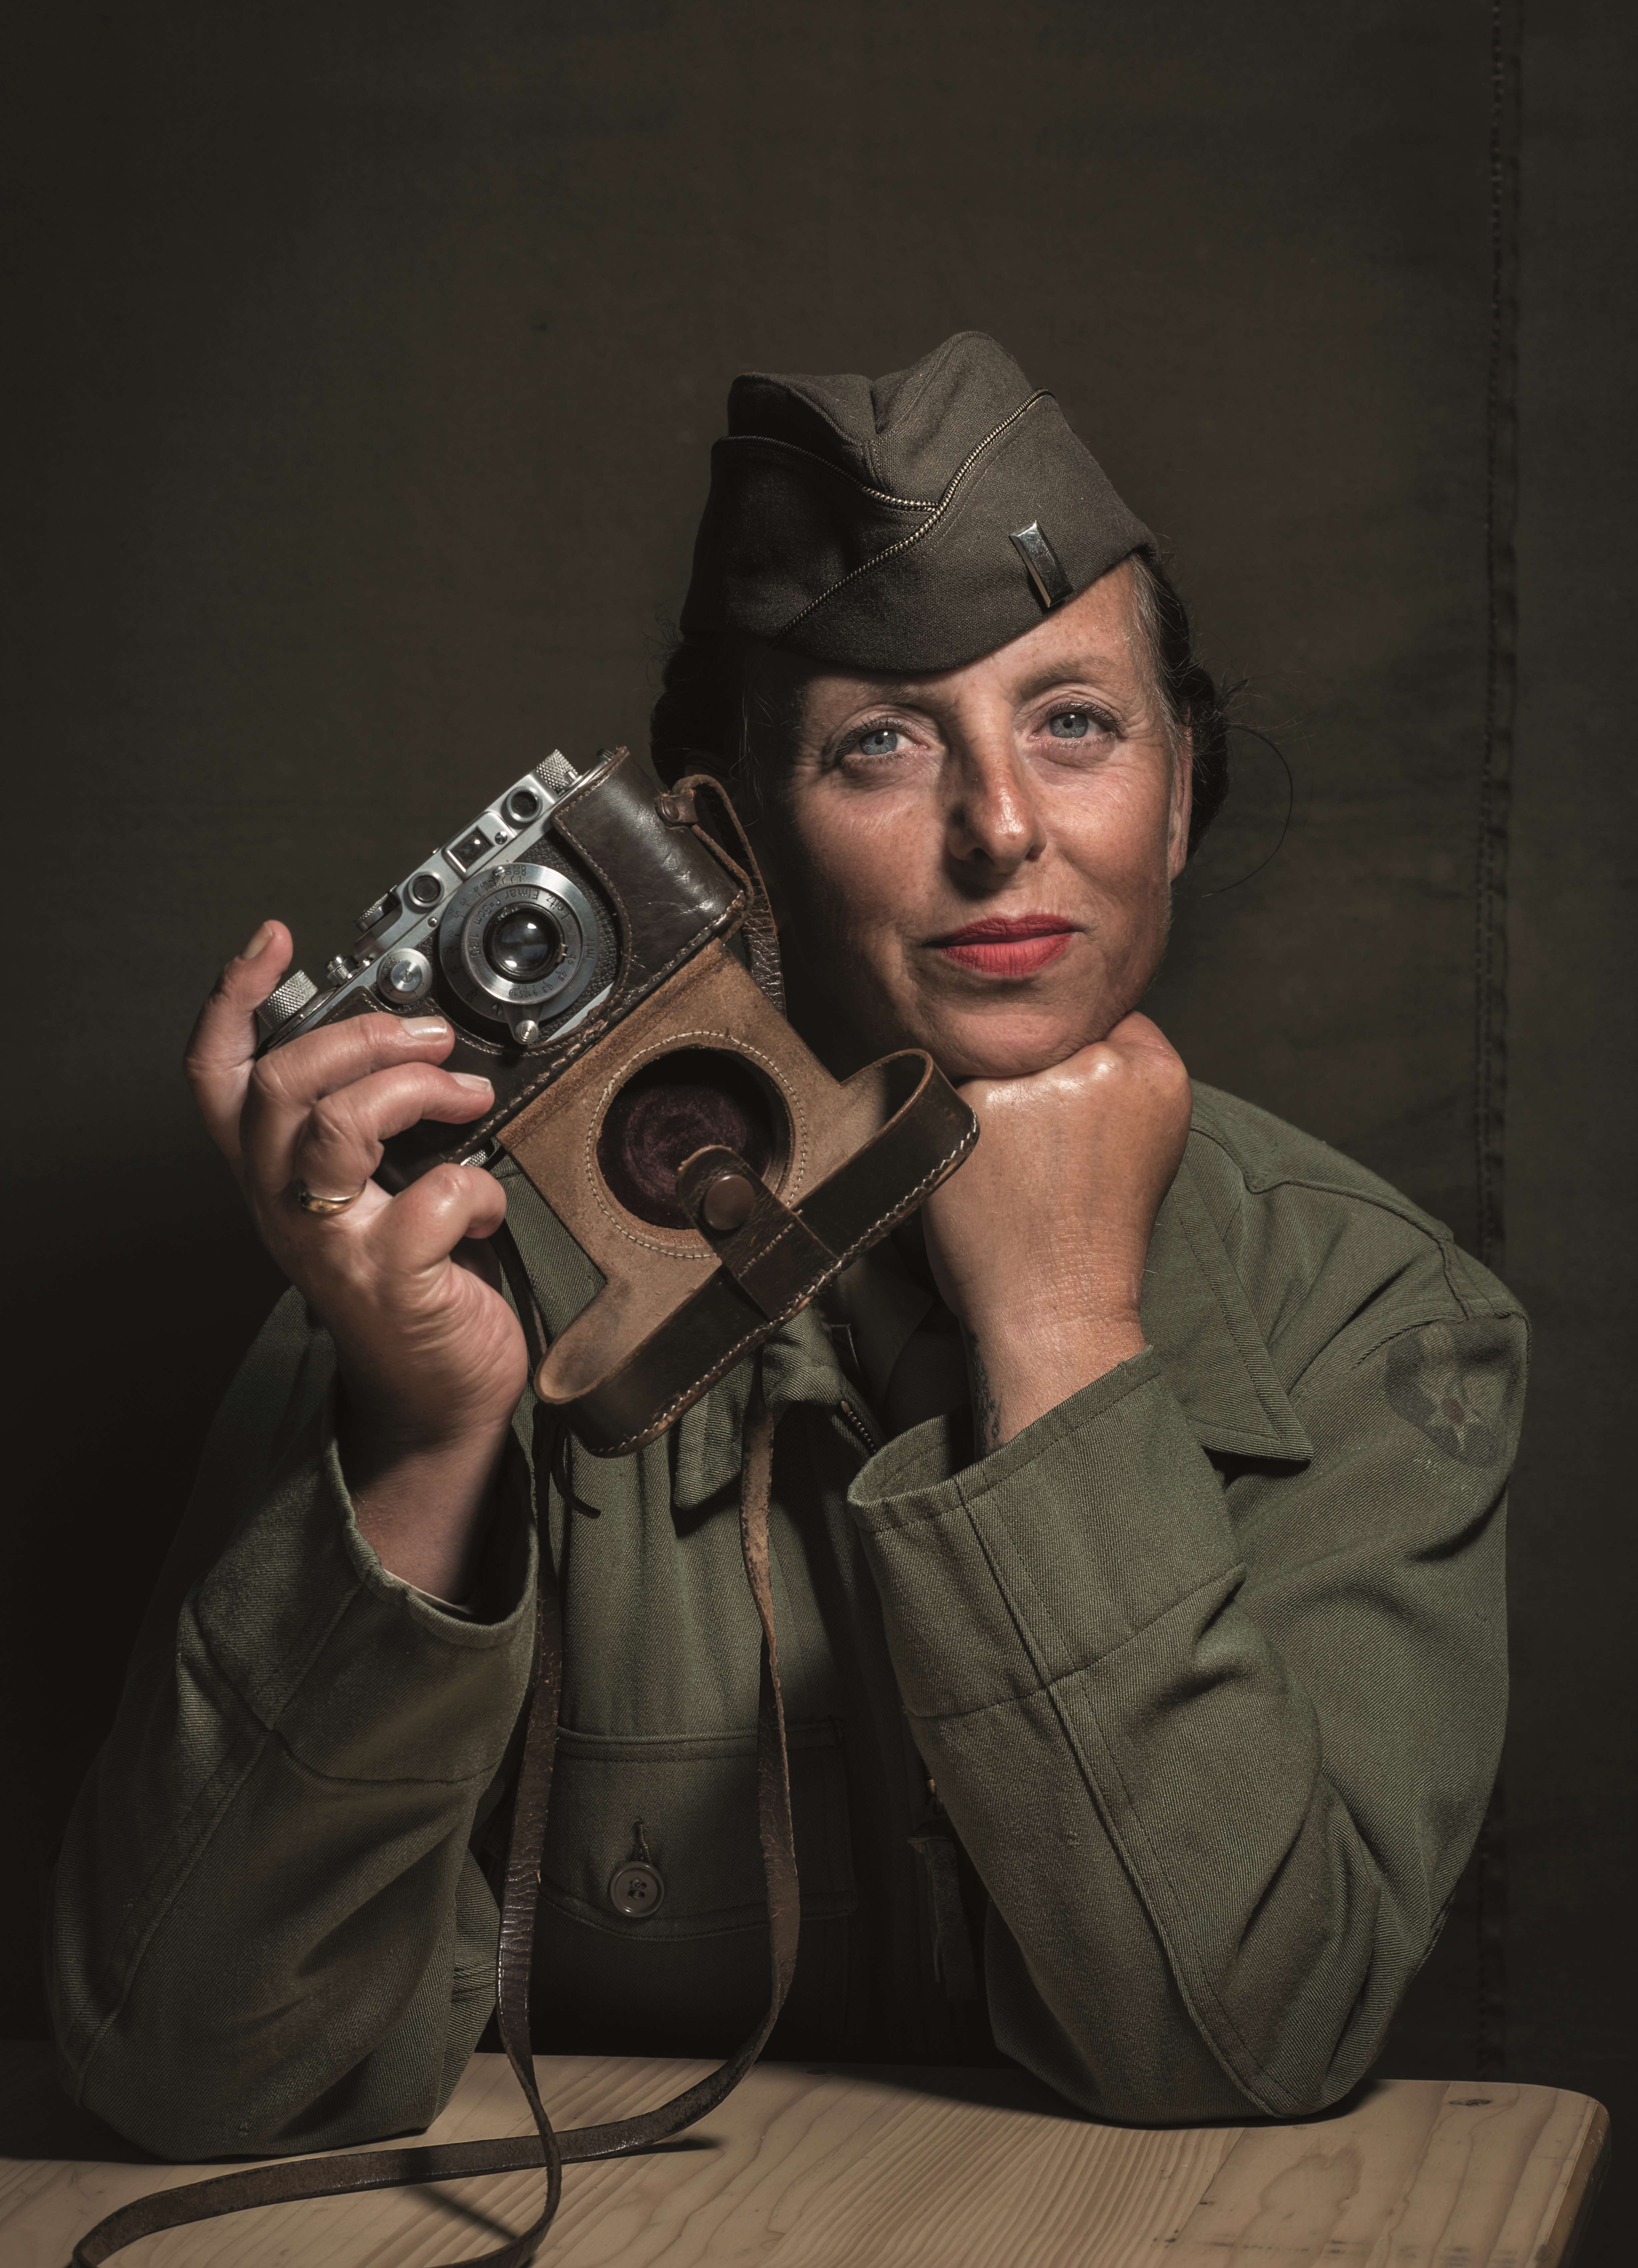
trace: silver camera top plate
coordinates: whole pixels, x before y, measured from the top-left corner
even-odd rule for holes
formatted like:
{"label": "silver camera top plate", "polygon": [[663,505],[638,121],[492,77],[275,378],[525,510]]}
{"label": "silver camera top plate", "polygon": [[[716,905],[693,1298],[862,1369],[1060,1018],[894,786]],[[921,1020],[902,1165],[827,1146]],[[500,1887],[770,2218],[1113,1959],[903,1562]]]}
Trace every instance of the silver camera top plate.
{"label": "silver camera top plate", "polygon": [[[266,1044],[280,1044],[335,1014],[350,996],[368,990],[387,1004],[404,1005],[402,991],[376,981],[382,961],[413,954],[439,957],[438,932],[454,899],[473,879],[498,863],[535,865],[528,856],[545,834],[553,806],[584,777],[555,748],[537,767],[518,778],[453,837],[423,860],[358,917],[360,943],[352,954],[337,954],[328,966],[325,983],[315,988],[299,969],[292,973],[257,1013]],[[594,936],[594,918],[578,888],[554,872],[554,895],[572,890],[570,909]],[[520,1011],[491,990],[480,1005],[491,1018],[516,1025]],[[594,954],[584,954],[585,977],[589,982]],[[570,990],[566,974],[558,993]],[[588,1000],[582,1015],[597,1005]]]}

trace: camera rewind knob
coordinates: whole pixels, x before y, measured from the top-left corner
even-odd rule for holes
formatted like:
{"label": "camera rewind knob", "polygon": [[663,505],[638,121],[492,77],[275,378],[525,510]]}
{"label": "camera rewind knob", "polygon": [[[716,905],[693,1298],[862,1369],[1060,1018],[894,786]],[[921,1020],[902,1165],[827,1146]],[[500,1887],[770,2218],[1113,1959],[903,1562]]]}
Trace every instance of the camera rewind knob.
{"label": "camera rewind knob", "polygon": [[271,1040],[284,1026],[301,1014],[319,995],[319,988],[304,970],[297,969],[291,972],[264,1003],[255,1011],[263,1040]]}

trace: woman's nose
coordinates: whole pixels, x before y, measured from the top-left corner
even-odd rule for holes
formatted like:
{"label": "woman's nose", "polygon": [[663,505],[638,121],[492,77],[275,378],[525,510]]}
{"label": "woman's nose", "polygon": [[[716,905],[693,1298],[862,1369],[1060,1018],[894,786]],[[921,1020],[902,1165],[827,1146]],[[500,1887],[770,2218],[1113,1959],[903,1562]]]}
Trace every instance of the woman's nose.
{"label": "woman's nose", "polygon": [[1002,872],[1011,871],[1040,853],[1044,839],[1031,781],[1009,742],[1006,745],[970,746],[956,750],[946,836],[951,856],[965,865],[980,864]]}

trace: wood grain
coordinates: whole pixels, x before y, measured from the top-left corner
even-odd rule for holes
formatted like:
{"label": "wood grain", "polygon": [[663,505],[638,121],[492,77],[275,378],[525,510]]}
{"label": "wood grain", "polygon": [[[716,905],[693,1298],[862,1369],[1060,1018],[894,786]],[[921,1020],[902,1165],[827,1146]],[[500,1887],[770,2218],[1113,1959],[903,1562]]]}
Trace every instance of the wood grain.
{"label": "wood grain", "polygon": [[[1585,2220],[1608,2125],[1601,2106],[1581,2095],[1531,2086],[1383,2081],[1347,2111],[1292,2125],[1166,2130],[1118,2129],[1080,2119],[1020,2073],[822,2070],[765,2064],[697,2132],[648,2157],[568,2169],[562,2213],[542,2257],[555,2268],[1560,2268]],[[151,2238],[120,2257],[141,2268],[435,2268],[477,2255],[531,2216],[542,2177],[527,2173],[407,2192],[279,2207]],[[115,2161],[116,2138],[55,2098],[46,2050],[25,2043],[0,2051],[0,2236],[4,2268],[64,2268],[76,2238],[114,2206],[200,2169]],[[538,2058],[542,2088],[561,2125],[623,2116],[660,2099],[705,2066],[627,2058]],[[478,2056],[428,2139],[450,2141],[528,2131],[516,2088],[500,2058]]]}

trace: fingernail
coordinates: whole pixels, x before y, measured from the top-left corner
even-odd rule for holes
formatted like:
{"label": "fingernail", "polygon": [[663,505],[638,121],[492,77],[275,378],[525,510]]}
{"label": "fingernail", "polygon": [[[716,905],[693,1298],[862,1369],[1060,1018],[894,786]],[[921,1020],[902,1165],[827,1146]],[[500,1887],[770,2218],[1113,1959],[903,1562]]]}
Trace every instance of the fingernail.
{"label": "fingernail", "polygon": [[488,1079],[480,1075],[460,1073],[450,1074],[459,1085],[476,1093],[490,1094],[492,1090],[491,1083]]}
{"label": "fingernail", "polygon": [[413,1040],[438,1039],[449,1036],[449,1027],[442,1018],[407,1018],[400,1027],[405,1035]]}
{"label": "fingernail", "polygon": [[264,920],[254,932],[238,956],[243,961],[250,961],[259,957],[270,940],[272,934],[271,924]]}

